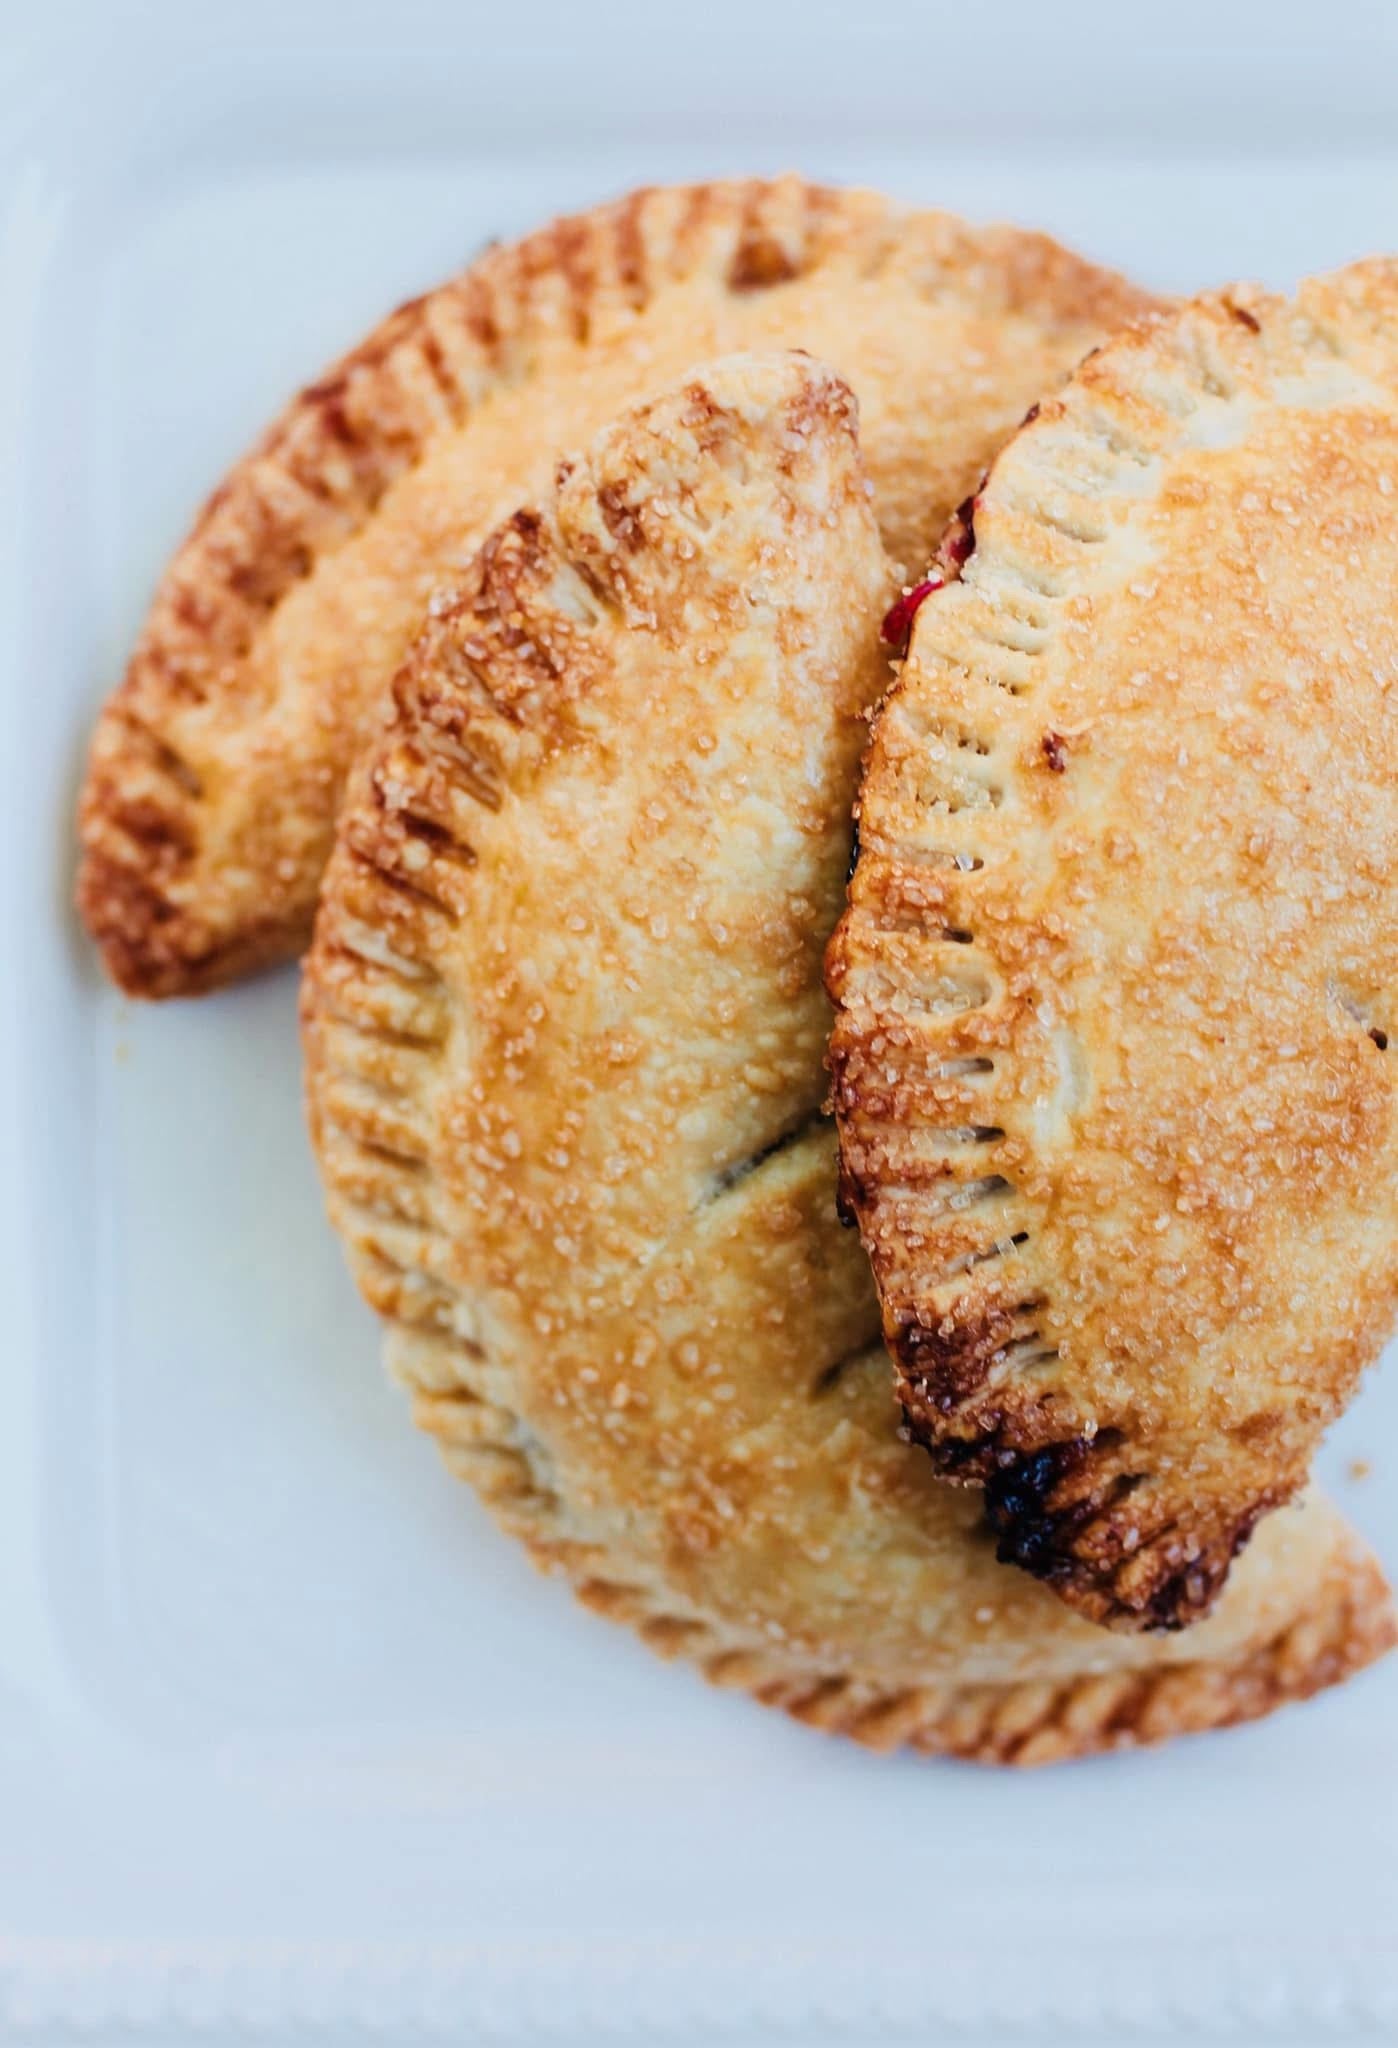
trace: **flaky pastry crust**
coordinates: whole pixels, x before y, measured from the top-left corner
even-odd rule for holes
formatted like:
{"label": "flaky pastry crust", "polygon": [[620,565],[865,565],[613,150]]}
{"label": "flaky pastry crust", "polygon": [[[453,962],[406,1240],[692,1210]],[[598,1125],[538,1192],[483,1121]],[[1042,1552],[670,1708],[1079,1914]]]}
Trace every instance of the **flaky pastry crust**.
{"label": "flaky pastry crust", "polygon": [[1398,1307],[1398,1013],[1398,264],[1375,261],[1308,284],[1294,305],[1245,287],[1139,323],[1097,352],[1007,445],[943,555],[946,581],[918,610],[908,660],[878,717],[858,800],[860,856],[827,968],[839,1012],[830,1049],[846,1197],[871,1255],[906,1417],[945,1475],[983,1482],[1005,1556],[1047,1580],[1087,1616],[1123,1627],[1177,1627],[1207,1610],[1253,1525],[1301,1484],[1318,1440],[1382,1345]]}
{"label": "flaky pastry crust", "polygon": [[1089,344],[1148,301],[1138,291],[1036,235],[897,210],[876,196],[781,179],[644,191],[487,253],[452,283],[403,308],[295,402],[215,493],[161,583],[125,679],[100,716],[80,806],[79,909],[113,979],[139,997],[197,992],[299,950],[307,936],[346,774],[431,597],[448,589],[491,525],[547,486],[555,454],[706,356],[745,346],[802,345],[836,362],[858,390],[881,527],[896,560],[920,566],[946,517],[1028,403],[1066,374]]}
{"label": "flaky pastry crust", "polygon": [[875,626],[893,582],[867,498],[849,388],[809,357],[728,359],[623,419],[563,467],[555,494],[496,529],[398,673],[389,728],[352,782],[303,980],[308,1108],[332,1214],[422,1424],[540,1562],[569,1576],[583,1600],[724,1683],[859,1740],[1003,1762],[1034,1763],[1242,1719],[1340,1678],[1388,1646],[1393,1616],[1378,1570],[1322,1500],[1272,1520],[1216,1615],[1185,1641],[1106,1635],[997,1562],[974,1495],[937,1483],[926,1457],[900,1439],[867,1261],[834,1213],[835,1135],[824,1113],[822,951],[841,898],[864,712],[886,679]]}

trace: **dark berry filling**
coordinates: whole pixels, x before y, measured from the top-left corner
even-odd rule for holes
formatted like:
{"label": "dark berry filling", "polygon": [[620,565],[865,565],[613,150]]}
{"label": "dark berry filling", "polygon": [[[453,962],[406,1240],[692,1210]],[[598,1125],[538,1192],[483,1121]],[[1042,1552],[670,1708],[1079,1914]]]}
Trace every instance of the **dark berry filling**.
{"label": "dark berry filling", "polygon": [[901,648],[906,646],[918,610],[927,597],[944,586],[944,578],[933,575],[908,590],[892,605],[882,621],[880,632],[882,640],[887,644]]}

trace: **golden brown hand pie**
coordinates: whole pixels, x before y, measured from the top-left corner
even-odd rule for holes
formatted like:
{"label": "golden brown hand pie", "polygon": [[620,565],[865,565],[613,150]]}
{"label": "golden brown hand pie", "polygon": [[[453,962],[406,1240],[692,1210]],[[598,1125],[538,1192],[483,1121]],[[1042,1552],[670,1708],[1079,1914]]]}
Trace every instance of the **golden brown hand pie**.
{"label": "golden brown hand pie", "polygon": [[309,1110],[334,1217],[423,1423],[541,1562],[567,1573],[588,1603],[637,1626],[650,1643],[829,1729],[986,1759],[1037,1761],[1245,1718],[1339,1678],[1388,1645],[1393,1617],[1378,1571],[1322,1501],[1273,1519],[1214,1618],[1186,1640],[1105,1635],[994,1558],[975,1494],[939,1484],[922,1452],[900,1441],[867,1261],[834,1213],[835,1137],[821,1110],[827,1014],[820,954],[841,899],[863,713],[884,679],[875,625],[891,584],[866,492],[849,389],[810,358],[777,354],[718,363],[602,434],[540,511],[521,512],[489,538],[455,602],[429,623],[397,678],[392,724],[352,785],[304,979]]}
{"label": "golden brown hand pie", "polygon": [[1029,403],[1062,378],[1091,343],[1148,300],[1040,236],[1009,229],[973,230],[941,214],[900,212],[876,196],[785,180],[644,192],[487,254],[455,281],[401,310],[290,409],[214,495],[163,580],[127,675],[99,722],[81,805],[80,909],[114,979],[134,995],[193,993],[299,949],[307,936],[344,780],[431,595],[449,586],[491,524],[547,486],[556,454],[705,357],[737,347],[798,344],[835,361],[858,389],[881,529],[897,561],[920,568],[950,512]]}
{"label": "golden brown hand pie", "polygon": [[1307,285],[1294,306],[1245,288],[1142,323],[1098,352],[1006,447],[943,557],[949,585],[921,604],[906,665],[878,719],[860,796],[860,856],[828,971],[840,1012],[831,1046],[845,1189],[872,1257],[904,1410],[943,1474],[983,1481],[1002,1553],[1048,1581],[1086,1615],[1122,1626],[1178,1626],[1207,1609],[1256,1520],[1300,1485],[1319,1437],[1385,1339],[1398,1302],[1398,547],[1398,263],[1371,263]]}

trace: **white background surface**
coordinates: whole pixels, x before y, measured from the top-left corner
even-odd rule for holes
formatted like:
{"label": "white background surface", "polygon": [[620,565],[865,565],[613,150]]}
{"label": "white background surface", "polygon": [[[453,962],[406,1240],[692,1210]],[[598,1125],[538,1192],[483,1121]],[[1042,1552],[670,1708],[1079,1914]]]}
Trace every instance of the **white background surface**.
{"label": "white background surface", "polygon": [[[798,166],[970,213],[1024,219],[1170,289],[1247,273],[1277,283],[1398,242],[1398,8],[749,6],[479,7],[9,5],[0,0],[0,696],[7,798],[0,810],[0,1255],[7,1315],[0,1364],[0,2032],[127,2037],[478,2029],[562,2037],[847,2038],[938,2028],[945,2039],[1389,2039],[1398,2023],[1398,1659],[1337,1696],[1246,1733],[1026,1778],[864,1756],[702,1688],[540,1582],[410,1429],[328,1232],[301,1128],[290,975],[192,1007],[137,1011],[103,990],[68,915],[70,810],[89,713],[121,664],[159,567],[206,490],[285,396],[394,302],[457,268],[484,241],[648,178]],[[1368,1389],[1326,1458],[1338,1494],[1398,1567],[1398,1395],[1392,1375]]]}

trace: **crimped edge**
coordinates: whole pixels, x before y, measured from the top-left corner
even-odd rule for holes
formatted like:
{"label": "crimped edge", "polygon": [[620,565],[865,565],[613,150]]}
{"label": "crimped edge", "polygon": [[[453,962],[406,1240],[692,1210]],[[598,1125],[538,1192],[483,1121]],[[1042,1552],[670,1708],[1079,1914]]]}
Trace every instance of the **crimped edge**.
{"label": "crimped edge", "polygon": [[320,560],[362,529],[391,485],[417,462],[434,435],[458,425],[490,390],[528,378],[538,343],[563,331],[584,342],[598,312],[609,305],[641,313],[660,287],[708,267],[722,290],[744,295],[809,274],[853,247],[870,277],[894,260],[908,223],[931,229],[942,248],[918,287],[932,295],[975,276],[978,291],[1002,293],[1006,312],[1029,305],[1108,327],[1149,301],[1139,290],[1041,235],[1007,227],[975,229],[936,211],[905,212],[867,190],[840,190],[792,176],[642,189],[616,202],[553,223],[513,245],[491,247],[455,279],[401,307],[292,402],[213,493],[163,577],[123,680],[100,713],[79,806],[78,909],[111,977],[127,994],[149,998],[203,992],[298,951],[308,937],[309,915],[278,912],[226,932],[201,913],[187,886],[199,860],[202,789],[171,739],[178,713],[215,702],[233,725],[254,724],[259,710],[239,684],[250,653],[283,598]]}
{"label": "crimped edge", "polygon": [[[388,1324],[388,1368],[411,1391],[415,1421],[436,1438],[447,1461],[545,1570],[564,1574],[585,1606],[630,1626],[661,1656],[686,1656],[715,1685],[743,1690],[809,1725],[885,1750],[901,1747],[976,1761],[1027,1765],[1144,1744],[1256,1717],[1343,1679],[1392,1645],[1395,1619],[1379,1569],[1354,1540],[1341,1537],[1307,1607],[1269,1641],[1236,1657],[1038,1684],[890,1688],[871,1679],[810,1665],[685,1603],[623,1551],[577,1521],[550,1481],[547,1453],[500,1394],[502,1377],[454,1284],[451,1240],[431,1163],[431,1094],[448,1063],[457,1007],[436,963],[438,944],[467,906],[461,888],[472,858],[456,823],[471,806],[492,810],[503,800],[496,741],[507,714],[548,722],[560,678],[526,629],[528,592],[554,583],[540,519],[523,512],[489,536],[477,561],[496,629],[462,600],[430,621],[394,683],[398,718],[377,758],[363,763],[346,810],[301,990],[308,1117],[331,1208],[362,1292]],[[439,663],[461,679],[449,702],[434,681]],[[486,664],[498,659],[509,703],[498,701]]]}
{"label": "crimped edge", "polygon": [[[1140,1473],[1121,1466],[1119,1433],[1087,1423],[1053,1386],[1024,1376],[1053,1358],[1051,1278],[1035,1262],[1036,1205],[1014,1185],[997,1120],[993,1071],[1015,1063],[1024,1002],[995,1029],[987,1020],[996,962],[976,941],[979,859],[955,814],[995,806],[1016,767],[988,729],[960,736],[968,757],[926,846],[901,849],[910,858],[962,836],[948,879],[910,889],[898,875],[899,849],[879,844],[876,762],[883,721],[905,715],[901,676],[879,706],[856,811],[865,854],[851,870],[849,906],[827,949],[827,986],[837,1009],[829,1056],[841,1151],[841,1200],[871,1254],[906,1422],[946,1478],[984,1486],[1002,1560],[1024,1566],[1090,1619],[1119,1628],[1180,1628],[1209,1610],[1258,1519],[1294,1494],[1300,1476],[1228,1509],[1182,1555],[1172,1527],[1140,1544],[1130,1497]],[[1085,588],[1113,530],[1111,505],[1138,499],[1141,470],[1177,445],[1182,425],[1201,408],[1268,387],[1284,366],[1349,357],[1358,371],[1394,388],[1393,325],[1398,319],[1398,261],[1377,258],[1305,284],[1295,305],[1244,284],[1138,320],[1089,356],[1065,390],[1034,409],[995,460],[997,535],[986,547],[975,530],[980,493],[958,512],[945,539],[932,587],[956,584],[974,554],[976,586],[916,611],[909,656],[997,691],[1025,697],[1065,609]],[[919,1296],[902,1286],[875,1221],[881,1203],[902,1209],[939,1281]],[[913,1065],[977,1066],[974,1081],[941,1069],[932,1089],[940,1129],[929,1129],[893,1056],[917,1042]],[[954,937],[959,943],[935,1022],[921,1004],[916,948]],[[942,1197],[948,1185],[961,1191],[953,1216]],[[918,1193],[933,1171],[936,1206]]]}
{"label": "crimped edge", "polygon": [[1340,1683],[1394,1648],[1398,1635],[1388,1584],[1376,1561],[1352,1536],[1342,1539],[1309,1604],[1272,1638],[1229,1659],[1206,1660],[1037,1683],[888,1688],[845,1672],[790,1665],[759,1638],[746,1638],[677,1603],[665,1588],[638,1576],[635,1563],[571,1534],[566,1511],[533,1464],[515,1417],[467,1391],[470,1358],[458,1362],[461,1381],[449,1393],[424,1390],[444,1369],[440,1353],[426,1364],[414,1355],[414,1333],[400,1326],[387,1336],[386,1356],[393,1374],[413,1388],[413,1419],[436,1439],[450,1471],[469,1482],[503,1528],[523,1542],[541,1571],[566,1577],[583,1606],[633,1629],[652,1650],[667,1660],[683,1656],[715,1687],[742,1691],[810,1727],[884,1753],[905,1749],[980,1764],[1026,1767],[1157,1745],[1174,1737],[1247,1723]]}

